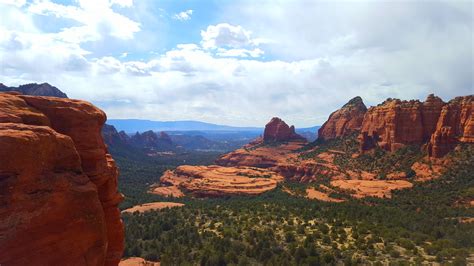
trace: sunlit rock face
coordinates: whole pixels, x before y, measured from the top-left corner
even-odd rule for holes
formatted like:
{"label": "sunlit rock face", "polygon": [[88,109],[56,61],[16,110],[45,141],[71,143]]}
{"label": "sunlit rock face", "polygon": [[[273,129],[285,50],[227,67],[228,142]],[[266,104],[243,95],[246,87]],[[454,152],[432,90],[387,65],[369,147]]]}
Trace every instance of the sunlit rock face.
{"label": "sunlit rock face", "polygon": [[445,104],[441,99],[433,95],[429,95],[426,100],[422,102],[415,100],[407,101],[403,101],[396,99],[390,99],[377,106],[369,108],[364,117],[359,138],[360,142],[360,148],[362,152],[369,150],[377,145],[382,148],[389,151],[394,151],[408,144],[427,144],[430,156],[435,157],[442,157],[454,147],[454,145],[460,142],[474,142],[473,137],[474,133],[473,126],[474,125],[472,113],[474,96],[459,97]]}
{"label": "sunlit rock face", "polygon": [[367,108],[363,102],[361,97],[355,97],[347,103],[340,109],[332,113],[327,120],[318,131],[318,138],[324,140],[328,140],[349,135],[354,132],[358,132],[361,128],[365,113],[367,112]]}
{"label": "sunlit rock face", "polygon": [[305,138],[295,133],[295,129],[294,126],[288,126],[284,121],[277,117],[273,117],[270,122],[266,124],[263,137],[263,142],[278,142],[294,140],[298,140],[305,141]]}
{"label": "sunlit rock face", "polygon": [[271,190],[275,189],[279,182],[283,181],[283,177],[276,173],[265,169],[252,168],[248,167],[225,167],[216,165],[204,166],[198,166],[182,165],[173,170],[166,171],[160,179],[160,183],[158,187],[152,188],[151,193],[157,194],[165,188],[172,187],[180,191],[184,194],[188,194],[199,197],[213,197],[236,196],[247,196],[258,195]]}
{"label": "sunlit rock face", "polygon": [[428,145],[428,151],[431,157],[441,157],[445,155],[454,148],[455,145],[460,142],[469,143],[474,143],[474,118],[473,114],[474,106],[474,96],[470,96],[458,97],[450,101],[443,107],[437,123],[435,131],[431,137],[430,142]]}
{"label": "sunlit rock face", "polygon": [[117,265],[121,258],[124,246],[124,230],[117,205],[124,199],[117,189],[118,171],[114,161],[107,151],[101,135],[101,129],[106,119],[105,113],[88,102],[50,97],[25,96],[14,93],[0,93],[0,260],[1,265]]}

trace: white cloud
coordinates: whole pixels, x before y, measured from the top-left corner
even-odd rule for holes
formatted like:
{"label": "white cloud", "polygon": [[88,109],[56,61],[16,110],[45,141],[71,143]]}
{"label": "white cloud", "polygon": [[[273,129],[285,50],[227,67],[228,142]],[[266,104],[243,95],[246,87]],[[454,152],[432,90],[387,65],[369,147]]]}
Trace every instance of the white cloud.
{"label": "white cloud", "polygon": [[228,49],[218,48],[217,51],[216,55],[220,56],[229,57],[252,57],[256,58],[262,56],[264,53],[262,49],[256,48],[252,50],[244,49]]}
{"label": "white cloud", "polygon": [[215,25],[209,25],[206,30],[201,31],[201,35],[202,39],[201,44],[204,49],[215,51],[217,56],[234,57],[259,57],[263,55],[264,51],[257,47],[262,43],[269,42],[263,39],[251,37],[251,31],[245,29],[239,25],[235,26],[227,23],[222,23]]}
{"label": "white cloud", "polygon": [[34,1],[28,8],[29,12],[40,15],[71,19],[81,24],[80,26],[76,26],[65,28],[58,33],[59,38],[66,42],[73,42],[77,43],[98,40],[108,35],[121,39],[129,39],[133,38],[134,34],[140,30],[140,24],[112,10],[111,5],[118,4],[122,6],[127,6],[134,2],[126,1],[90,0],[78,0],[78,6],[64,5],[54,3],[48,0]]}
{"label": "white cloud", "polygon": [[0,4],[11,5],[18,7],[21,7],[25,5],[26,4],[26,0],[0,0]]}
{"label": "white cloud", "polygon": [[[136,38],[141,27],[137,22],[113,10],[111,6],[123,7],[127,5],[108,1],[92,2],[82,1],[73,6],[60,5],[47,1],[39,1],[26,6],[41,16],[66,18],[75,22],[63,30],[56,32],[42,32],[30,13],[13,5],[3,5],[0,9],[0,75],[4,84],[15,85],[30,82],[49,82],[62,89],[71,97],[89,100],[103,108],[110,118],[141,118],[161,120],[176,120],[193,119],[226,124],[263,126],[272,116],[279,116],[298,127],[322,124],[330,113],[356,95],[362,96],[367,104],[376,104],[390,96],[404,99],[423,98],[431,91],[447,100],[458,95],[473,94],[472,11],[469,4],[438,2],[429,5],[411,2],[371,4],[355,3],[345,5],[314,1],[279,1],[238,3],[240,12],[236,13],[232,5],[215,20],[233,22],[208,26],[201,32],[202,42],[177,45],[174,49],[154,53],[154,57],[142,60],[135,59],[140,53],[129,47],[124,47],[115,54],[125,51],[131,55],[124,57],[100,56],[91,52],[86,44],[97,44],[103,40],[116,42]],[[380,10],[384,10],[384,19],[380,19]],[[124,17],[123,21],[115,20],[115,16]],[[260,60],[265,50],[265,61]]]}
{"label": "white cloud", "polygon": [[186,21],[191,19],[191,15],[193,14],[193,10],[186,10],[173,15],[173,19],[182,21]]}
{"label": "white cloud", "polygon": [[239,25],[235,26],[231,25],[227,23],[220,23],[220,24],[208,26],[206,30],[201,32],[202,42],[202,46],[206,49],[213,49],[221,47],[242,48],[240,47],[252,46],[254,45],[253,41],[250,36],[251,32],[245,29]]}

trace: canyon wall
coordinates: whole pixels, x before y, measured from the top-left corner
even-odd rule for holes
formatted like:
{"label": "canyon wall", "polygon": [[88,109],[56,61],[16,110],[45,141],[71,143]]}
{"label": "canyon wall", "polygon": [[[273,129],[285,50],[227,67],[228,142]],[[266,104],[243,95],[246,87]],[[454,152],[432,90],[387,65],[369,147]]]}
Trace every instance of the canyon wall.
{"label": "canyon wall", "polygon": [[13,93],[0,93],[0,265],[117,265],[120,260],[124,246],[124,230],[117,205],[121,202],[123,197],[117,190],[118,170],[112,157],[108,154],[101,135],[101,129],[106,119],[105,113],[89,103],[82,101],[49,97],[26,96]]}
{"label": "canyon wall", "polygon": [[464,97],[457,97],[446,104],[442,109],[433,134],[432,134],[428,148],[429,155],[433,157],[442,157],[455,147],[455,145],[460,142],[469,143],[474,143],[474,117],[473,113],[474,107],[474,96],[466,96]]}
{"label": "canyon wall", "polygon": [[364,114],[367,112],[367,108],[363,102],[362,97],[355,97],[347,103],[340,109],[334,112],[330,115],[328,119],[321,127],[318,131],[318,139],[327,140],[333,139],[344,136],[349,135],[360,130],[364,118]]}
{"label": "canyon wall", "polygon": [[469,96],[459,97],[447,103],[443,102],[440,98],[430,94],[424,102],[415,100],[407,101],[403,101],[396,99],[389,99],[377,106],[369,108],[364,117],[359,137],[361,153],[377,146],[388,151],[395,151],[406,145],[418,145],[427,144],[429,154],[433,157],[442,157],[454,147],[454,145],[460,142],[474,142],[473,118],[472,113],[474,100],[474,96]]}

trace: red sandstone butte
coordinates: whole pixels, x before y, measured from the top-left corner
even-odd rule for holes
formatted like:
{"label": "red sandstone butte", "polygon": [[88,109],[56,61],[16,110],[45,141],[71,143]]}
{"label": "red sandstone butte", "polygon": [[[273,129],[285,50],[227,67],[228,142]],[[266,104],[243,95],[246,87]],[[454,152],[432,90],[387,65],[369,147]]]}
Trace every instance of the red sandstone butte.
{"label": "red sandstone butte", "polygon": [[266,142],[280,142],[294,140],[298,140],[307,141],[303,137],[295,133],[295,129],[294,126],[288,126],[284,121],[277,117],[273,117],[270,122],[266,124],[264,132],[263,141]]}
{"label": "red sandstone butte", "polygon": [[107,152],[100,131],[106,119],[105,113],[89,103],[83,101],[50,97],[26,96],[15,94],[0,93],[0,261],[0,265],[117,265],[121,258],[124,245],[124,230],[117,205],[121,202],[123,197],[117,190],[118,171],[114,161]]}
{"label": "red sandstone butte", "polygon": [[347,103],[340,109],[332,113],[327,120],[318,131],[318,138],[324,140],[328,140],[333,139],[344,136],[349,135],[354,132],[358,132],[360,129],[363,121],[364,115],[367,111],[367,108],[363,102],[362,97],[355,97]]}

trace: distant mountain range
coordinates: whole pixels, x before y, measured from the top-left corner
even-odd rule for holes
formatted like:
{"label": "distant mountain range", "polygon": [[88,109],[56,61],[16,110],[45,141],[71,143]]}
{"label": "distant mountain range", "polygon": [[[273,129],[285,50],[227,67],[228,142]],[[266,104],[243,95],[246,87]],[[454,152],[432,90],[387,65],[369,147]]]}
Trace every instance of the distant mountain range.
{"label": "distant mountain range", "polygon": [[136,119],[110,119],[106,122],[111,125],[112,125],[120,131],[122,130],[128,133],[143,132],[148,130],[157,131],[263,131],[263,128],[253,127],[236,127],[209,123],[197,121],[156,121]]}
{"label": "distant mountain range", "polygon": [[[263,127],[239,127],[215,124],[197,121],[157,121],[137,119],[107,119],[107,124],[113,125],[117,130],[129,133],[142,132],[150,130],[158,132],[161,131],[211,131],[234,132],[263,132]],[[319,126],[313,126],[315,127],[302,128],[296,129],[296,132],[316,132]]]}
{"label": "distant mountain range", "polygon": [[[112,125],[119,131],[123,131],[131,135],[137,132],[153,131],[158,132],[164,131],[182,132],[192,133],[188,131],[195,131],[193,135],[212,135],[211,139],[217,138],[218,140],[232,138],[241,138],[245,139],[250,137],[257,136],[263,133],[263,127],[239,127],[215,124],[192,120],[186,121],[157,121],[138,119],[108,119],[107,124]],[[58,88],[47,83],[33,83],[21,85],[17,87],[11,86],[7,86],[0,82],[0,92],[4,92],[17,91],[25,95],[44,96],[48,96],[64,98],[68,98],[68,96]],[[317,131],[321,126],[314,126],[306,128],[296,128],[296,132],[311,141],[317,137]],[[223,134],[223,136],[218,136]]]}

